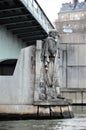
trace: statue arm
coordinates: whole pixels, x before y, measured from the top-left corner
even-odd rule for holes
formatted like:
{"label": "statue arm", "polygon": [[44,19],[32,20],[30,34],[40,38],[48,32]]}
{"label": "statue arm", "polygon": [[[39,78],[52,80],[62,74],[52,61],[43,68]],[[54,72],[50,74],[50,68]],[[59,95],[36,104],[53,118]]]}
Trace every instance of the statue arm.
{"label": "statue arm", "polygon": [[44,59],[44,50],[45,42],[45,38],[42,42],[41,55],[41,61],[45,60]]}
{"label": "statue arm", "polygon": [[43,39],[42,45],[41,56],[41,60],[44,61],[44,57],[48,57],[48,52],[49,54],[48,49],[49,39],[47,37],[44,41]]}

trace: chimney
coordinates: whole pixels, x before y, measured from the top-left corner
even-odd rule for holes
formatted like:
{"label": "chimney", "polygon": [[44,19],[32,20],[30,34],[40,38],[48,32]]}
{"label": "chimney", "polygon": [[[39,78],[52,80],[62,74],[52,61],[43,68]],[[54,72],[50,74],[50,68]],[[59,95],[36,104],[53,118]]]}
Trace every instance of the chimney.
{"label": "chimney", "polygon": [[80,1],[76,0],[73,0],[73,9],[75,9],[77,5],[77,3]]}
{"label": "chimney", "polygon": [[79,3],[78,2],[78,0],[73,0],[73,4]]}

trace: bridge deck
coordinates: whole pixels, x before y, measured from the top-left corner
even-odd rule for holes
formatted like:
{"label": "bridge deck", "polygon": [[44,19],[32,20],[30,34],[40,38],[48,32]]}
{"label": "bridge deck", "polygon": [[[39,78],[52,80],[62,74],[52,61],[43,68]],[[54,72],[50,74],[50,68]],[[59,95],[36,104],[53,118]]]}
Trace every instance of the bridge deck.
{"label": "bridge deck", "polygon": [[43,11],[39,5],[36,1],[37,0],[0,0],[0,26],[2,26],[6,28],[19,38],[23,40],[22,41],[28,45],[34,44],[36,40],[44,39],[46,37],[49,30],[49,29],[53,29],[54,28],[53,26]]}

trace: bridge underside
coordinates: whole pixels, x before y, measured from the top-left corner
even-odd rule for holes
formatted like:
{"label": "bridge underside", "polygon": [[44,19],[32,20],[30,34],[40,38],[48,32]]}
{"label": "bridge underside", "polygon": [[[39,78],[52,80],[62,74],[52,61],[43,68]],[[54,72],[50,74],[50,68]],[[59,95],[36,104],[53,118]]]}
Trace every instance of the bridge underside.
{"label": "bridge underside", "polygon": [[19,38],[25,43],[28,45],[34,44],[36,40],[44,39],[47,35],[46,31],[43,28],[39,23],[34,17],[23,4],[20,0],[0,0],[0,26],[3,27],[4,27]]}

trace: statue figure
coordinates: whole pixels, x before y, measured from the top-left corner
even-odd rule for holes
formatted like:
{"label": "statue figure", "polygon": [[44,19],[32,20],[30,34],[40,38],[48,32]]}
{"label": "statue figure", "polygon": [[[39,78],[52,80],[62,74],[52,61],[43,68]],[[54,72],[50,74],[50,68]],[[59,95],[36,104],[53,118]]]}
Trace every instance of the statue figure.
{"label": "statue figure", "polygon": [[56,72],[55,67],[56,63],[55,63],[58,58],[60,58],[59,49],[59,39],[58,41],[59,36],[57,31],[56,30],[52,30],[51,32],[50,30],[48,37],[43,41],[42,46],[42,51],[41,55],[42,67],[41,74],[40,79],[41,77],[40,86],[40,92],[41,90],[39,98],[42,100],[56,99],[55,98],[57,97],[56,86],[57,85],[59,85],[58,80],[57,78],[56,80],[55,74],[56,74],[55,70]]}

